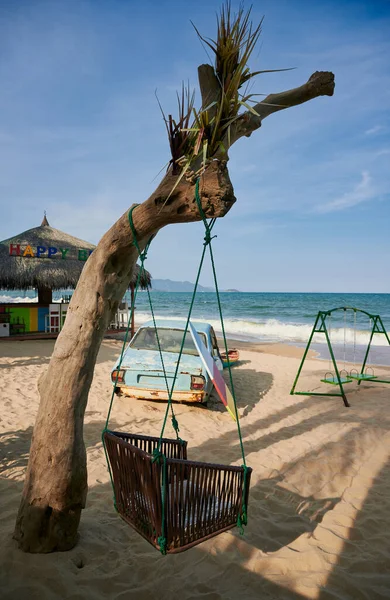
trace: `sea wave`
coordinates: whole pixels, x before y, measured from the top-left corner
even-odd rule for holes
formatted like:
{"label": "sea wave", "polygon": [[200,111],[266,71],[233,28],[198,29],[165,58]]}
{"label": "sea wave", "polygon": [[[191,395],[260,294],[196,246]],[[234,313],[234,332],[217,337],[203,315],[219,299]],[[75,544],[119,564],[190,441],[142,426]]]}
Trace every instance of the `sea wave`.
{"label": "sea wave", "polygon": [[34,298],[29,297],[25,297],[19,296],[17,297],[5,295],[0,295],[0,303],[32,303],[37,302],[37,296],[33,297]]}
{"label": "sea wave", "polygon": [[[0,295],[0,303],[34,303],[38,302],[38,296],[31,297],[27,296],[18,296]],[[58,303],[62,302],[62,297],[54,297],[53,299],[53,303]]]}
{"label": "sea wave", "polygon": [[[242,340],[249,340],[263,342],[278,342],[307,344],[314,325],[304,324],[288,323],[273,319],[266,320],[265,322],[259,322],[227,318],[223,320],[226,334],[233,339]],[[344,344],[344,339],[346,344],[350,347],[354,345],[360,346],[368,345],[370,334],[368,330],[355,330],[352,328],[333,328],[330,333],[331,342],[335,344]],[[388,346],[388,343],[384,335],[375,334],[372,341],[372,345],[379,346]],[[140,325],[151,318],[151,314],[136,311],[136,322]],[[326,344],[326,339],[325,335],[316,333],[313,337],[313,343],[320,344]],[[217,333],[221,333],[222,330],[220,321],[215,319],[206,320],[213,326]],[[156,318],[163,320],[168,320],[173,318],[184,322],[187,320],[182,317],[175,317],[155,314]],[[195,318],[193,321],[201,320]]]}

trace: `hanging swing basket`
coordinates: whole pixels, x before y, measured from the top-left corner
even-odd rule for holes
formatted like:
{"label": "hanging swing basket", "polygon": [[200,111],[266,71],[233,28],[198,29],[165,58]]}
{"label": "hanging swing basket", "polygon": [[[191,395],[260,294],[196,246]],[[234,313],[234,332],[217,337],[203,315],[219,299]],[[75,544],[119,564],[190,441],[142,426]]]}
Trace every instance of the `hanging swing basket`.
{"label": "hanging swing basket", "polygon": [[[103,437],[111,467],[116,508],[122,518],[156,548],[164,553],[179,553],[238,525],[245,524],[250,480],[252,469],[245,466],[229,466],[191,461],[187,461],[187,442],[104,430]],[[156,453],[159,448],[159,457],[156,461]]]}

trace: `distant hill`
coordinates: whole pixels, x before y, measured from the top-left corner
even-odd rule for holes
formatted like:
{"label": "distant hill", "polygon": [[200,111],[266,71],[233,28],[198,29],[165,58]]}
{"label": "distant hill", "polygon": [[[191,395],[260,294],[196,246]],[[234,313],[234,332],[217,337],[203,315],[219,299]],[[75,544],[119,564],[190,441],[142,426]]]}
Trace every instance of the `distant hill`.
{"label": "distant hill", "polygon": [[[152,278],[152,290],[156,291],[173,292],[192,292],[194,288],[194,283],[187,281],[173,281],[169,279],[158,279]],[[198,285],[198,291],[203,292],[213,292],[215,288]],[[223,291],[236,292],[239,290],[228,289],[230,290],[220,290]]]}
{"label": "distant hill", "polygon": [[[194,288],[194,283],[187,281],[173,281],[169,279],[158,279],[152,278],[152,290],[158,291],[173,292],[192,292]],[[205,287],[198,284],[198,291],[204,292],[213,291],[213,288],[209,287]]]}

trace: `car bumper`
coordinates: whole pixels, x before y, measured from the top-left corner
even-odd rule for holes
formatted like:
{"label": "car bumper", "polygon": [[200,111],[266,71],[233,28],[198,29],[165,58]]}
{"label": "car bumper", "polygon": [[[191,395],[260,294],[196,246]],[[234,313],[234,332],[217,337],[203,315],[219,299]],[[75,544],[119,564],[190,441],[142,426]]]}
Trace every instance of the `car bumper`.
{"label": "car bumper", "polygon": [[[168,392],[165,390],[147,389],[121,385],[118,386],[120,393],[129,397],[137,399],[168,401]],[[176,402],[202,403],[205,399],[206,395],[206,391],[174,391],[172,395],[172,400]]]}

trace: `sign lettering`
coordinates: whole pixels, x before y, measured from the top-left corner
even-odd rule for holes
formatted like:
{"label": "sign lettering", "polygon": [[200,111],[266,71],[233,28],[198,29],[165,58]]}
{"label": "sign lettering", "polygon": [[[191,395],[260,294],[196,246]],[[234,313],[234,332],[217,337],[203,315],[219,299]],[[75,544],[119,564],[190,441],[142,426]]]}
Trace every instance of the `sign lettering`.
{"label": "sign lettering", "polygon": [[15,244],[17,245],[11,244],[10,243],[10,247],[9,252],[10,256],[15,255],[19,256],[20,254],[20,244]]}
{"label": "sign lettering", "polygon": [[83,249],[79,249],[78,254],[78,259],[82,261],[86,261],[88,259],[89,253],[88,255],[88,250]]}
{"label": "sign lettering", "polygon": [[23,257],[28,256],[34,257],[34,254],[31,246],[29,245],[27,245],[24,251],[23,256]]}
{"label": "sign lettering", "polygon": [[73,258],[85,262],[92,252],[92,250],[80,248],[76,250],[78,256],[73,256],[69,255],[70,249],[68,248],[59,248],[52,246],[45,247],[43,246],[38,246],[34,247],[29,244],[25,244],[22,248],[20,244],[11,244],[9,246],[9,255],[26,258],[52,258],[59,253],[61,254],[61,259]]}
{"label": "sign lettering", "polygon": [[36,255],[38,258],[42,256],[42,254],[45,254],[46,250],[46,248],[42,246],[38,246],[37,248]]}

